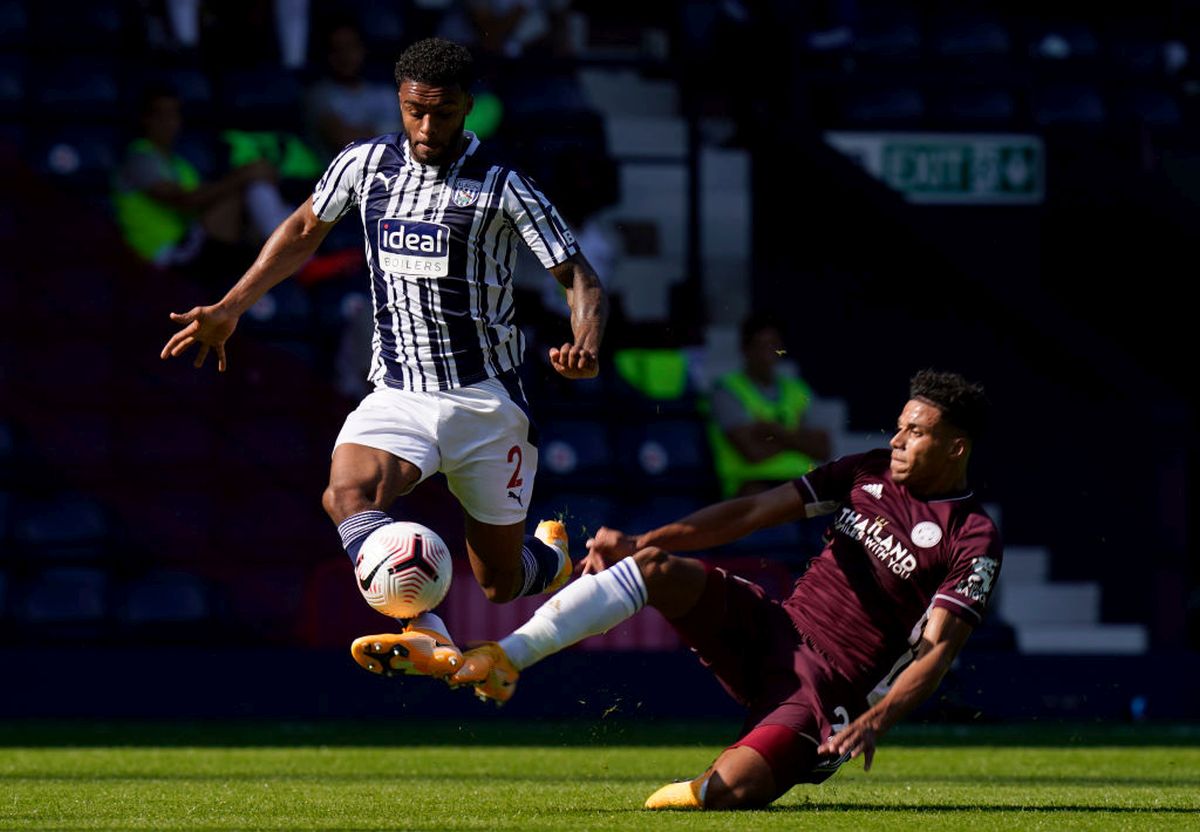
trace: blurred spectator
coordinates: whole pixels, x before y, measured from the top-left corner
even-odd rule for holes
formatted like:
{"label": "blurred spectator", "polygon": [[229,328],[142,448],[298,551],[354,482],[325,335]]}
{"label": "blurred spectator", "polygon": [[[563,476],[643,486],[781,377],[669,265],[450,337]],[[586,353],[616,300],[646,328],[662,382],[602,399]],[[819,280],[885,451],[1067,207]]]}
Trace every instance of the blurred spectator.
{"label": "blurred spectator", "polygon": [[719,379],[711,397],[711,421],[709,433],[718,474],[724,496],[744,496],[801,476],[829,457],[831,439],[825,431],[806,427],[803,420],[813,397],[812,391],[802,379],[785,375],[779,366],[785,352],[779,327],[768,318],[753,316],[743,323],[741,338],[743,370],[727,374]]}
{"label": "blurred spectator", "polygon": [[448,12],[439,29],[439,35],[478,49],[485,56],[516,58],[536,49],[540,49],[560,54],[568,50],[566,16],[570,0],[463,0]]}
{"label": "blurred spectator", "polygon": [[344,20],[335,23],[328,31],[325,42],[327,75],[314,86],[307,97],[306,110],[311,132],[324,155],[329,158],[351,141],[401,130],[399,104],[394,84],[369,81],[363,75],[367,53],[362,33],[355,22]]}
{"label": "blurred spectator", "polygon": [[306,62],[309,31],[309,0],[176,0],[141,0],[152,46],[171,51],[205,49],[226,66],[232,61],[245,65],[264,61],[263,49],[274,46],[279,62],[288,69],[302,69]]}
{"label": "blurred spectator", "polygon": [[207,250],[235,248],[248,239],[261,243],[290,212],[272,183],[276,172],[270,164],[260,161],[237,167],[216,181],[204,183],[197,169],[174,149],[182,127],[181,102],[173,92],[164,88],[147,91],[141,109],[141,134],[128,145],[124,159],[114,179],[114,205],[126,241],[141,257],[158,265],[183,265],[194,261]]}
{"label": "blurred spectator", "polygon": [[[581,148],[562,152],[553,162],[550,188],[555,195],[556,204],[600,278],[608,284],[612,279],[620,255],[619,242],[599,218],[601,211],[619,202],[620,190],[618,169],[614,160],[605,153]],[[569,314],[565,289],[542,268],[540,275],[542,306],[559,318],[567,318]]]}

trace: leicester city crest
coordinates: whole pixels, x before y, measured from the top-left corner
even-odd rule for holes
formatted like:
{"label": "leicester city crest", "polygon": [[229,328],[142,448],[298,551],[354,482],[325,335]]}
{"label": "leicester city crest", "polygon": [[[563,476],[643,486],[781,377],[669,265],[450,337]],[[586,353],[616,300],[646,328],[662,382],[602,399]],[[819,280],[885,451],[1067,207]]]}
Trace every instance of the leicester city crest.
{"label": "leicester city crest", "polygon": [[452,197],[452,201],[455,206],[462,207],[467,207],[476,203],[482,189],[482,183],[478,181],[465,179],[461,179],[456,182],[455,190]]}

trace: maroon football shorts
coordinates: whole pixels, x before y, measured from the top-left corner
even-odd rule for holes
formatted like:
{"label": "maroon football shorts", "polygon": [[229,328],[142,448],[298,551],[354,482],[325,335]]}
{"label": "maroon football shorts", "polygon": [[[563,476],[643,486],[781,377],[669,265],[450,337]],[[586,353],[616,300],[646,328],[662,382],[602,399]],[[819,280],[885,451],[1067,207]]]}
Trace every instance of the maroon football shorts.
{"label": "maroon football shorts", "polygon": [[837,768],[838,760],[818,756],[815,749],[838,728],[857,717],[867,707],[860,695],[856,696],[848,682],[832,670],[827,661],[799,634],[783,605],[767,597],[762,587],[710,565],[706,585],[696,606],[671,624],[732,697],[749,710],[738,740],[729,747],[748,746],[759,752],[772,768],[780,794],[795,783],[816,783],[828,778]]}

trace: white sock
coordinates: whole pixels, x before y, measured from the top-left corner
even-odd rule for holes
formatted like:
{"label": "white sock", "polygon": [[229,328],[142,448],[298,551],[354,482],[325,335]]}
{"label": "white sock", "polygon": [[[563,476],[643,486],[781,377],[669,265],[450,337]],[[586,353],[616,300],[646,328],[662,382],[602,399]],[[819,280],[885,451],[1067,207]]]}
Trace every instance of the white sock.
{"label": "white sock", "polygon": [[409,621],[408,625],[409,627],[437,633],[443,637],[445,641],[452,643],[448,630],[443,620],[436,614],[432,612],[424,612]]}
{"label": "white sock", "polygon": [[583,576],[553,596],[535,612],[530,620],[498,643],[517,669],[522,669],[587,637],[603,633],[633,615],[645,605],[647,598],[646,586],[637,565],[632,558],[626,558],[603,572]]}

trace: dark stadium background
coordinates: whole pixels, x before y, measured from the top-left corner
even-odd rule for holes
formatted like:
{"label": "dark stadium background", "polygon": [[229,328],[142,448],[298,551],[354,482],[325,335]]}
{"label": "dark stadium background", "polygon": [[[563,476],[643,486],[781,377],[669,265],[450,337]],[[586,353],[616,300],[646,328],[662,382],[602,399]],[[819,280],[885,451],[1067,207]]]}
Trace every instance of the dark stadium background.
{"label": "dark stadium background", "polygon": [[[605,353],[643,349],[720,364],[708,333],[752,310],[773,312],[813,389],[845,404],[847,435],[887,437],[913,371],[931,365],[985,382],[994,405],[993,429],[974,460],[974,480],[1011,546],[1049,552],[1043,584],[1099,596],[1098,625],[1135,625],[1135,645],[1025,649],[1018,627],[999,612],[979,631],[926,716],[968,720],[1197,718],[1200,714],[1200,573],[1190,529],[1196,520],[1195,308],[1191,296],[1200,205],[1200,3],[1190,0],[1134,4],[874,2],[633,3],[578,0],[552,45],[484,63],[486,87],[505,109],[495,141],[521,159],[553,199],[576,197],[580,165],[595,203],[620,205],[620,173],[666,165],[679,173],[678,214],[615,219],[622,256],[653,263],[676,230],[684,242],[677,273],[638,272],[662,283],[663,310],[647,317],[635,290],[620,296]],[[110,205],[110,181],[148,84],[172,83],[184,99],[187,155],[216,171],[223,127],[303,132],[300,97],[320,72],[318,49],[302,69],[281,70],[266,3],[210,3],[209,42],[189,51],[154,38],[163,10],[154,0],[0,1],[0,241],[0,648],[2,717],[484,715],[483,705],[426,680],[377,680],[352,665],[348,639],[387,624],[361,604],[336,535],[319,508],[331,444],[350,401],[335,390],[332,370],[344,299],[361,275],[279,288],[271,313],[238,328],[225,376],[157,358],[172,329],[166,314],[216,299],[238,274],[189,275],[149,268],[124,247]],[[667,401],[643,395],[609,364],[596,384],[555,384],[540,356],[565,330],[530,288],[520,298],[532,340],[527,380],[546,436],[575,449],[577,469],[557,472],[543,460],[532,514],[566,510],[578,555],[583,531],[604,522],[634,529],[715,497],[694,387]],[[552,716],[731,715],[717,688],[651,614],[528,672],[508,713]],[[909,201],[832,147],[827,132],[1039,137],[1044,195],[1014,204],[933,204]],[[438,29],[448,3],[312,2],[312,44],[326,12],[357,15],[369,39],[372,76],[385,80],[402,46]],[[724,232],[721,203],[705,214],[707,153],[746,160],[745,187],[733,199],[748,245],[737,268],[711,253]],[[780,593],[810,552],[796,529],[715,554]],[[532,610],[531,602],[490,610],[466,573],[459,573],[446,617],[459,636],[500,636]],[[458,550],[462,534],[455,504],[436,479],[406,501],[399,514],[431,524]],[[613,120],[612,112],[638,113],[645,90],[666,90],[677,104],[664,121]],[[666,450],[666,468],[643,469],[646,441]],[[580,77],[608,79],[603,109]]]}

